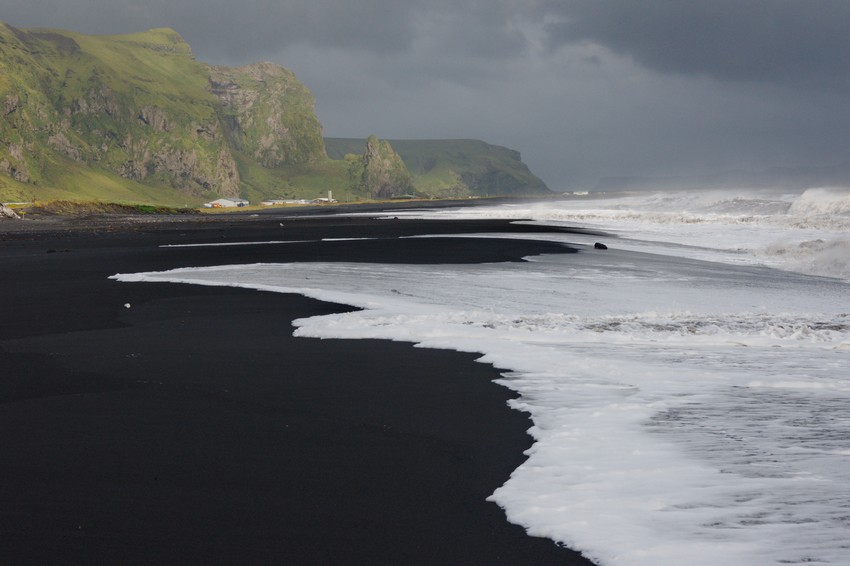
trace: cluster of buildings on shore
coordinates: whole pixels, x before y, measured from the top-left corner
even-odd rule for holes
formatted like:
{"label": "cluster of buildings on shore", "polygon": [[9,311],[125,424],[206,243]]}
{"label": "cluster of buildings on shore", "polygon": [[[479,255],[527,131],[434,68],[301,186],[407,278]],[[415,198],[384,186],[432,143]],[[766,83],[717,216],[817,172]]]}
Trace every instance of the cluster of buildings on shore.
{"label": "cluster of buildings on shore", "polygon": [[[264,200],[259,204],[263,206],[304,205],[313,204],[329,204],[339,202],[333,198],[331,191],[328,191],[328,197],[309,200],[310,199],[282,199]],[[224,208],[245,207],[250,206],[249,200],[238,198],[221,198],[210,202],[204,203],[204,208]]]}

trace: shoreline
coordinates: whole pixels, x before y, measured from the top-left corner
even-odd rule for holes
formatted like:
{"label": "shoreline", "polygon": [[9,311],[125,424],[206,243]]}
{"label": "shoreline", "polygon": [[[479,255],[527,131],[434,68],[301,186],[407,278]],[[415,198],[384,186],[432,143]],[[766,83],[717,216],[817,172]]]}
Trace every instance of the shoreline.
{"label": "shoreline", "polygon": [[[299,217],[310,216],[334,216],[416,209],[457,208],[494,205],[506,203],[550,201],[560,195],[550,196],[484,197],[469,199],[374,201],[311,205],[233,208],[223,209],[176,209],[172,212],[127,213],[99,210],[71,212],[42,212],[26,214],[18,218],[7,218],[0,215],[0,237],[4,232],[65,230],[76,231],[108,227],[117,231],[133,225],[242,221],[263,216]],[[110,203],[92,203],[101,204],[106,210],[110,207]]]}
{"label": "shoreline", "polygon": [[[0,293],[5,303],[0,348],[6,367],[0,393],[0,417],[7,457],[0,467],[5,482],[0,488],[0,562],[14,564],[31,562],[216,563],[438,563],[591,564],[578,555],[506,522],[503,510],[484,500],[507,479],[531,443],[528,415],[506,407],[512,392],[494,383],[500,370],[474,361],[476,355],[414,348],[411,344],[368,340],[317,340],[292,337],[291,320],[350,309],[291,295],[185,285],[120,283],[106,279],[111,274],[216,264],[273,261],[471,262],[516,261],[527,254],[569,252],[560,245],[516,240],[398,239],[407,235],[542,230],[501,221],[394,221],[277,211],[231,219],[163,221],[110,228],[101,224],[30,231],[0,231]],[[299,240],[282,246],[160,248],[165,244],[261,240]],[[356,236],[376,238],[367,242],[320,240]]]}

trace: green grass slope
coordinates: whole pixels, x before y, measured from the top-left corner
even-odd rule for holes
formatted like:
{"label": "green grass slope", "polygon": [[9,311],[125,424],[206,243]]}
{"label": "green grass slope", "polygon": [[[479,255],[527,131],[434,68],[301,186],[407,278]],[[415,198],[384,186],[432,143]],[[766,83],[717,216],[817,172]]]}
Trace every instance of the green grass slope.
{"label": "green grass slope", "polygon": [[263,167],[242,154],[237,156],[240,174],[243,181],[243,197],[254,203],[268,199],[313,199],[327,196],[328,190],[333,193],[334,198],[342,202],[361,200],[363,196],[350,182],[347,162],[326,159],[300,164],[286,165],[275,168]]}
{"label": "green grass slope", "polygon": [[[543,181],[534,175],[522,161],[519,152],[477,140],[387,140],[402,159],[413,178],[414,186],[418,193],[441,198],[453,198],[469,196],[536,195],[550,193]],[[346,138],[325,138],[325,145],[328,156],[333,159],[344,159],[346,154],[362,154],[366,144],[365,140]]]}
{"label": "green grass slope", "polygon": [[[346,154],[364,155],[367,140],[323,139],[312,94],[290,71],[271,63],[257,63],[238,68],[212,66],[196,61],[189,46],[175,30],[161,28],[133,34],[93,36],[63,30],[17,29],[0,21],[0,201],[25,201],[54,199],[192,206],[217,197],[242,197],[251,200],[316,198],[332,191],[338,200],[358,200],[373,196],[356,174],[358,159],[345,159]],[[543,194],[549,190],[522,162],[518,152],[474,140],[390,141],[412,177],[415,192],[423,196],[448,197]]]}
{"label": "green grass slope", "polygon": [[[213,191],[203,185],[215,179],[220,155],[226,148],[222,141],[193,139],[192,128],[217,124],[216,99],[208,92],[204,66],[194,60],[189,47],[175,31],[163,29],[121,36],[92,36],[57,30],[19,30],[0,22],[0,174],[27,186],[14,188],[14,193],[29,193],[30,198],[68,198],[141,201],[168,204],[196,203]],[[191,172],[182,183],[174,181],[175,163],[191,159]],[[12,182],[0,184],[0,198],[6,198]]]}
{"label": "green grass slope", "polygon": [[17,29],[0,22],[0,200],[66,199],[143,202],[182,206],[224,196],[273,197],[283,185],[302,192],[314,190],[304,177],[331,167],[324,152],[321,126],[315,116],[313,95],[287,69],[266,62],[235,69],[210,66],[195,60],[188,44],[172,29],[156,29],[128,35],[92,36],[63,30]]}

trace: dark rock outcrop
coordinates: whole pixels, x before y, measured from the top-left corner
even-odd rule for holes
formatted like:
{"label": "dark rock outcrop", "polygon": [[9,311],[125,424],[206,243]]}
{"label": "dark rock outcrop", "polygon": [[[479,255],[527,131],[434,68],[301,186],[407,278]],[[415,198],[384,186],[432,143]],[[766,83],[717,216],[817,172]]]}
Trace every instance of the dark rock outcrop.
{"label": "dark rock outcrop", "polygon": [[410,194],[414,191],[411,175],[403,161],[387,141],[383,141],[374,136],[370,136],[367,140],[365,149],[362,158],[362,166],[363,170],[361,183],[367,194],[373,198],[390,198]]}
{"label": "dark rock outcrop", "polygon": [[220,112],[227,136],[233,147],[248,154],[258,163],[269,168],[316,161],[325,157],[321,126],[314,113],[312,93],[297,80],[291,71],[272,63],[264,62],[237,68],[214,66],[209,67],[209,88],[221,104]]}

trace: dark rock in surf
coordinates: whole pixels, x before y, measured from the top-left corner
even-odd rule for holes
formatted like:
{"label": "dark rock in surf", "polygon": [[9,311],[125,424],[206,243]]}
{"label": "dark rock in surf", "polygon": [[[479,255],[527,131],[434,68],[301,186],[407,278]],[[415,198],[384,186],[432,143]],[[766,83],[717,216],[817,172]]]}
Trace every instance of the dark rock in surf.
{"label": "dark rock in surf", "polygon": [[604,244],[597,242],[594,244],[594,248],[596,249],[605,250],[609,248]]}

